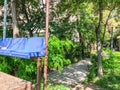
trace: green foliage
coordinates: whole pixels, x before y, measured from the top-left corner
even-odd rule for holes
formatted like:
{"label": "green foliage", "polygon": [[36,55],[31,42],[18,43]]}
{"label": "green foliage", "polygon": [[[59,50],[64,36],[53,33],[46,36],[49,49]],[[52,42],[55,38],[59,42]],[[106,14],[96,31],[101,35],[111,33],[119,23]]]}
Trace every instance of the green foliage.
{"label": "green foliage", "polygon": [[96,83],[98,85],[104,88],[106,89],[104,90],[120,90],[120,76],[110,75],[105,75],[105,76],[99,79]]}
{"label": "green foliage", "polygon": [[[108,49],[104,49],[104,52],[102,54],[103,71],[105,75],[99,79],[95,81],[96,83],[97,84],[102,87],[105,88],[107,89],[105,90],[119,90],[120,86],[120,76],[119,78],[120,72],[120,62],[119,64],[120,56],[120,52],[115,52]],[[89,67],[90,74],[88,76],[88,81],[92,81],[91,80],[93,81],[97,76],[97,64],[98,66],[97,62],[97,58],[95,54],[93,54],[91,58],[93,64]]]}
{"label": "green foliage", "polygon": [[[16,64],[17,69],[15,73],[15,76],[19,77],[32,82],[35,83],[36,81],[37,69],[36,65],[37,67],[36,62],[37,61],[32,60],[28,60],[24,59],[16,58],[17,62],[16,61],[17,66]],[[19,64],[18,65],[18,63],[19,63]]]}
{"label": "green foliage", "polygon": [[71,63],[69,59],[65,58],[65,54],[70,51],[73,46],[74,48],[74,44],[69,40],[61,40],[58,38],[54,36],[53,36],[49,38],[49,48],[48,46],[49,50],[49,56],[48,54],[49,62],[48,64],[49,68],[55,68],[61,70],[63,70],[61,69],[65,66],[63,65],[67,65]]}
{"label": "green foliage", "polygon": [[[48,67],[57,69],[62,70],[63,66],[71,63],[69,59],[70,58],[77,58],[79,59],[85,57],[90,53],[91,48],[90,44],[95,42],[96,35],[95,34],[95,30],[98,23],[98,4],[99,0],[65,0],[61,0],[59,4],[53,8],[54,4],[52,1],[51,5],[51,9],[50,13],[51,13],[49,29],[50,29],[50,36],[53,36],[49,38],[49,60]],[[45,14],[44,10],[39,4],[38,0],[18,0],[17,5],[20,7],[17,7],[17,15],[19,27],[23,34],[23,36],[25,35],[26,31],[33,31],[44,30],[45,26]],[[35,61],[20,59],[21,58],[6,57],[0,56],[0,71],[4,71],[4,72],[12,74],[25,79],[27,80],[31,80],[35,81],[36,71],[36,63]],[[113,74],[118,75],[120,75],[120,65],[118,62],[120,56],[119,53],[113,53],[109,50],[104,52],[105,56],[103,55],[102,59],[103,63],[103,70],[105,74],[109,75]],[[120,0],[103,0],[103,5],[102,9],[106,10],[111,10],[111,9],[114,5],[118,8],[115,8],[117,13],[118,13],[120,9],[119,4]],[[92,55],[91,59],[93,64],[94,65],[91,65],[89,69],[90,71],[89,80],[94,79],[97,75],[97,60],[96,55]],[[79,35],[79,39],[80,41],[74,45],[70,40],[75,29],[77,31]],[[7,35],[7,36],[11,36],[13,31],[9,29]],[[75,16],[75,20],[71,21],[70,20],[70,16]],[[0,37],[2,37],[2,28],[4,27],[0,27]],[[1,6],[3,6],[3,0],[0,1]],[[103,36],[103,31],[101,31],[101,36]],[[3,21],[2,17],[1,19],[0,18],[1,22]],[[107,77],[106,79],[105,77],[106,81],[107,83]],[[8,21],[11,21],[11,17],[10,20]]]}
{"label": "green foliage", "polygon": [[7,57],[0,56],[0,71],[5,71],[3,72],[10,73],[12,71],[11,69],[11,65],[10,67],[9,62],[7,62]]}
{"label": "green foliage", "polygon": [[47,90],[70,90],[70,88],[66,86],[62,85],[49,85],[47,88]]}
{"label": "green foliage", "polygon": [[105,73],[106,74],[111,74],[120,75],[120,66],[119,59],[120,61],[119,52],[118,54],[110,51],[109,53],[105,52],[105,53],[109,55],[105,56],[104,56],[102,60],[103,60],[103,70]]}
{"label": "green foliage", "polygon": [[89,66],[89,70],[90,74],[88,76],[88,81],[93,81],[97,75],[97,64],[98,66],[97,62],[97,58],[96,54],[92,54],[94,55],[91,55],[91,60],[92,64],[93,65]]}
{"label": "green foliage", "polygon": [[33,60],[27,60],[19,58],[6,56],[0,56],[0,71],[2,71],[9,74],[22,78],[30,81],[35,82],[36,78],[36,62]]}
{"label": "green foliage", "polygon": [[2,37],[3,31],[3,27],[0,27],[0,39]]}
{"label": "green foliage", "polygon": [[[72,59],[74,63],[74,59],[78,60],[77,61],[81,59],[82,58],[88,57],[90,56],[91,48],[91,43],[94,43],[95,41],[96,36],[95,33],[96,22],[97,17],[93,15],[94,12],[88,4],[79,2],[80,4],[74,2],[70,0],[68,3],[67,0],[66,0],[59,3],[57,7],[57,11],[55,7],[55,9],[57,13],[52,12],[53,18],[53,22],[51,19],[50,26],[50,32],[51,34],[56,36],[60,39],[71,39],[76,43],[76,47],[71,49],[71,51],[65,55],[68,55],[66,56]],[[76,38],[77,37],[77,42],[72,38]],[[64,4],[69,6],[71,7],[64,6]],[[73,18],[72,20],[70,19]],[[75,37],[74,35],[75,32]],[[62,8],[61,6],[62,4]],[[77,35],[76,34],[77,31]],[[72,2],[74,3],[71,3]],[[59,16],[61,17],[58,17]]]}
{"label": "green foliage", "polygon": [[0,0],[0,4],[4,5],[4,0]]}

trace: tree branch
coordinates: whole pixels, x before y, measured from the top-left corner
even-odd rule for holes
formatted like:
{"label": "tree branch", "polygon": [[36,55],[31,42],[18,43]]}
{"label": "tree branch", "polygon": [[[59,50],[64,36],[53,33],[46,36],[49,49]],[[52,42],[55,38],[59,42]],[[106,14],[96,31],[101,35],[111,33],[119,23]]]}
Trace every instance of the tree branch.
{"label": "tree branch", "polygon": [[103,35],[102,39],[103,37],[102,42],[102,48],[103,46],[104,41],[106,30],[106,28],[111,15],[112,11],[115,9],[116,5],[114,5],[112,9],[110,11],[108,15],[108,19],[107,17],[106,21],[104,25],[104,30]]}

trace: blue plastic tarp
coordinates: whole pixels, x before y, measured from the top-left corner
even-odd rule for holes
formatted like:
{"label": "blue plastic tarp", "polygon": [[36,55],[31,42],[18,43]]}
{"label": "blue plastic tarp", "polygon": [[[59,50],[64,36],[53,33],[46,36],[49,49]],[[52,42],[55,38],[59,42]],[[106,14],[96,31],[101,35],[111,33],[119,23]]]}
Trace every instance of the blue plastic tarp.
{"label": "blue plastic tarp", "polygon": [[43,37],[33,37],[28,39],[26,38],[14,38],[16,39],[10,38],[0,39],[0,54],[3,55],[18,57],[23,58],[28,58],[28,59],[32,57],[38,57],[45,56],[45,38]]}

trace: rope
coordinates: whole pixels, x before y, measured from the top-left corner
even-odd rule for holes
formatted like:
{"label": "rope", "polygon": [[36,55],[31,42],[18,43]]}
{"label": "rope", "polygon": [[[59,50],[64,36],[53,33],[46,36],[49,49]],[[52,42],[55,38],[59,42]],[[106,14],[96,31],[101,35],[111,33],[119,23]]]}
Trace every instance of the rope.
{"label": "rope", "polygon": [[3,39],[6,38],[6,30],[7,24],[6,26],[7,18],[7,0],[4,0],[4,17],[3,22],[4,20],[3,32]]}

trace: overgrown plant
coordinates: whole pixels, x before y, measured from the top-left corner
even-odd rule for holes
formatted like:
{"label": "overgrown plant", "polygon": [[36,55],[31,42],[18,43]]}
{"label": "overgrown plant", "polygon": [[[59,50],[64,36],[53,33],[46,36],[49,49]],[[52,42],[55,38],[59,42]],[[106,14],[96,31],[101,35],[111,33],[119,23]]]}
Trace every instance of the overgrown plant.
{"label": "overgrown plant", "polygon": [[76,46],[72,43],[73,42],[67,39],[65,40],[61,40],[55,36],[53,36],[49,38],[49,56],[48,54],[49,62],[48,60],[49,63],[48,64],[49,68],[54,68],[59,70],[63,70],[61,69],[66,65],[70,64],[72,62],[67,58],[65,58],[66,53],[70,51],[72,47],[74,47]]}

